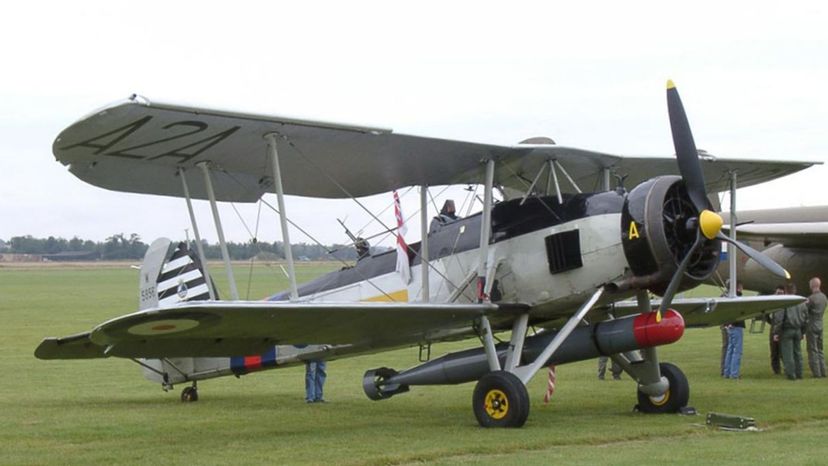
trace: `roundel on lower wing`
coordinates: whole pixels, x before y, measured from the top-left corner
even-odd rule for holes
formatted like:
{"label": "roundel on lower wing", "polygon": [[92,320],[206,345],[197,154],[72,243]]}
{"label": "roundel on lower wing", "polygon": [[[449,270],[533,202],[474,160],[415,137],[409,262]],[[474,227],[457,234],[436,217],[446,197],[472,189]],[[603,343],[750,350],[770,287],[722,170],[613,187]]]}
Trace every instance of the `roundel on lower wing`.
{"label": "roundel on lower wing", "polygon": [[151,335],[160,335],[180,332],[192,329],[200,325],[199,321],[191,319],[164,319],[141,323],[128,328],[128,333],[136,335],[148,336]]}

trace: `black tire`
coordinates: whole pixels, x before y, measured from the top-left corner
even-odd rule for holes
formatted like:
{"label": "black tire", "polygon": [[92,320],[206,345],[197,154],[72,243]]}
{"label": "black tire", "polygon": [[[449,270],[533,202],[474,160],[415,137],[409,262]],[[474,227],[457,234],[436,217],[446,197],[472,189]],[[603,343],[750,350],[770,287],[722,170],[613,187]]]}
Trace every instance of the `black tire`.
{"label": "black tire", "polygon": [[193,402],[198,401],[198,392],[196,388],[192,387],[185,387],[181,393],[181,402]]}
{"label": "black tire", "polygon": [[666,393],[660,397],[652,397],[638,390],[638,407],[641,412],[658,414],[665,413],[675,413],[688,404],[690,393],[688,380],[681,370],[676,366],[670,363],[660,363],[659,367],[662,375],[669,381],[669,387]]}
{"label": "black tire", "polygon": [[483,427],[522,427],[528,418],[530,405],[527,389],[521,380],[512,373],[504,371],[495,371],[485,375],[480,379],[475,387],[473,397],[473,410],[478,423]]}

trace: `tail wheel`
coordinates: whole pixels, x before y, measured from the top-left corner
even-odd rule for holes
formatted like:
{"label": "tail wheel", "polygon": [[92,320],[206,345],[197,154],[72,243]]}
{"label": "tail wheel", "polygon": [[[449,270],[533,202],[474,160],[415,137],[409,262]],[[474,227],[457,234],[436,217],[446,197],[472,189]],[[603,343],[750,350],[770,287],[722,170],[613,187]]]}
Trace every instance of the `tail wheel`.
{"label": "tail wheel", "polygon": [[654,397],[646,394],[639,390],[638,393],[638,406],[640,411],[647,413],[674,413],[686,406],[689,400],[689,384],[686,377],[678,367],[669,363],[661,363],[659,366],[661,374],[668,380],[669,387],[663,395]]}
{"label": "tail wheel", "polygon": [[184,388],[181,393],[181,402],[193,402],[198,401],[198,393],[197,388],[190,386]]}
{"label": "tail wheel", "polygon": [[483,427],[522,427],[528,418],[530,404],[527,389],[521,380],[512,373],[504,371],[495,371],[484,375],[478,382],[473,393],[473,410],[478,423]]}

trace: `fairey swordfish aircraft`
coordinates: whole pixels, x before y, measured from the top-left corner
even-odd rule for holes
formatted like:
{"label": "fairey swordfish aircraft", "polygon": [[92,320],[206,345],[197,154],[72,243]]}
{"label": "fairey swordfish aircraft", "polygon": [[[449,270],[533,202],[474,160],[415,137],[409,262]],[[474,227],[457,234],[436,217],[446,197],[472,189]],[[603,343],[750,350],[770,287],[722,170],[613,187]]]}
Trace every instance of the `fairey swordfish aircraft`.
{"label": "fairey swordfish aircraft", "polygon": [[[718,265],[721,241],[734,242],[720,232],[724,220],[712,210],[706,193],[726,190],[727,172],[738,169],[743,187],[805,169],[811,163],[699,158],[677,90],[668,82],[668,107],[676,157],[622,157],[555,145],[551,140],[536,139],[514,146],[480,144],[395,134],[391,130],[220,111],[151,102],[139,97],[100,109],[66,128],[53,143],[55,157],[80,179],[111,190],[184,197],[199,247],[201,243],[190,200],[209,199],[222,247],[224,243],[216,201],[254,202],[270,191],[276,193],[291,289],[262,301],[238,301],[225,246],[223,250],[232,300],[220,300],[202,255],[162,238],[151,244],[140,271],[139,311],[111,319],[80,335],[45,339],[34,352],[40,359],[129,358],[165,388],[186,382],[182,400],[197,400],[196,381],[297,364],[309,359],[331,359],[441,341],[480,338],[480,346],[439,357],[400,372],[383,366],[364,373],[363,391],[373,400],[387,399],[418,386],[476,382],[472,397],[474,417],[484,427],[522,427],[531,407],[525,384],[544,367],[611,355],[637,384],[639,410],[647,413],[677,412],[689,402],[689,382],[677,366],[659,360],[656,347],[680,340],[686,325],[713,325],[802,301],[802,297],[788,296],[673,300],[675,295],[708,279]],[[402,248],[407,265],[398,273],[395,251],[362,257],[354,266],[328,274],[299,287],[295,282],[284,195],[355,199],[408,186],[421,186],[421,241]],[[427,187],[450,184],[482,184],[482,212],[462,218],[438,218],[427,231]],[[737,242],[745,253],[783,280],[788,272],[758,252]],[[632,189],[610,188],[611,175],[623,176]],[[509,341],[496,344],[493,332],[510,331]],[[649,292],[663,296],[656,309],[650,303]],[[505,195],[502,202],[492,201],[495,188]],[[634,297],[638,304],[619,306],[618,302]],[[579,186],[592,186],[596,192],[584,193]],[[529,326],[542,330],[530,336]]]}

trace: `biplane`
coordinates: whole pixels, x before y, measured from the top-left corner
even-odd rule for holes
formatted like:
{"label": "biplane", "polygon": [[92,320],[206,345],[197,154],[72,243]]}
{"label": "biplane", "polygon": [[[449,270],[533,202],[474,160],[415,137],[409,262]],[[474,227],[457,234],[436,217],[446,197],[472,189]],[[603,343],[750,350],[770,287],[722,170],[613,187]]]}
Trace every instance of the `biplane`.
{"label": "biplane", "polygon": [[[666,93],[676,157],[625,157],[556,145],[550,139],[536,138],[508,147],[397,134],[388,129],[239,113],[152,102],[138,96],[93,112],[62,131],[53,144],[54,155],[78,178],[105,189],[185,198],[197,244],[202,245],[191,200],[209,200],[229,277],[230,299],[219,299],[202,252],[163,238],[151,243],[140,271],[139,311],[111,319],[86,332],[62,338],[46,338],[34,352],[39,359],[128,358],[142,365],[149,377],[168,388],[187,383],[181,399],[197,400],[197,380],[295,364],[312,359],[331,359],[447,340],[479,339],[480,344],[400,371],[384,367],[368,370],[363,377],[363,390],[372,400],[385,400],[417,386],[476,382],[472,397],[474,417],[484,427],[520,427],[531,410],[526,385],[543,367],[609,355],[635,380],[641,412],[677,412],[689,402],[689,383],[679,367],[659,360],[656,347],[678,341],[688,325],[714,325],[803,301],[799,296],[781,296],[709,299],[674,299],[675,295],[708,279],[718,265],[722,240],[735,245],[783,280],[788,273],[762,254],[720,233],[723,219],[712,210],[707,194],[727,189],[731,173],[738,172],[743,187],[805,169],[809,162],[743,160],[716,158],[697,151],[678,92],[670,82]],[[403,247],[404,269],[400,270],[398,251],[363,256],[351,267],[330,273],[300,286],[295,279],[285,195],[355,199],[410,186],[420,186],[421,240]],[[254,202],[270,191],[276,194],[291,288],[262,301],[238,300],[217,208],[218,201]],[[442,216],[428,223],[427,188],[446,184],[482,184],[482,211],[465,217]],[[495,343],[494,333],[509,331],[508,342]],[[633,189],[612,186],[613,175]],[[649,293],[663,296],[654,308]],[[499,190],[504,199],[494,203],[494,191]]]}

